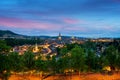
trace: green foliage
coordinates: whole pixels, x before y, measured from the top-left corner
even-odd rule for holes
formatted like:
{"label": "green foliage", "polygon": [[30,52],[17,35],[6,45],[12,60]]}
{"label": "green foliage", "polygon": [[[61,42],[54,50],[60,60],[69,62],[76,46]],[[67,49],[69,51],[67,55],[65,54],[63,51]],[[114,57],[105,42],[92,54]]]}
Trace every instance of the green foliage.
{"label": "green foliage", "polygon": [[53,55],[52,60],[47,61],[49,62],[48,65],[51,71],[53,71],[55,74],[58,70],[57,69],[57,63],[55,55],[54,57]]}
{"label": "green foliage", "polygon": [[[66,69],[67,70],[73,70],[79,72],[87,71],[94,72],[94,71],[96,72],[102,70],[102,68],[107,67],[105,66],[110,66],[112,70],[113,69],[116,68],[120,69],[120,55],[119,46],[115,45],[108,45],[108,43],[105,44],[101,43],[97,43],[87,42],[83,44],[77,45],[79,44],[70,44],[64,45],[66,46],[62,48],[58,48],[58,52],[61,53],[57,56],[53,56],[52,59],[49,55],[45,57],[48,59],[43,61],[40,55],[38,59],[35,59],[35,54],[34,54],[31,52],[26,52],[22,55],[17,54],[19,53],[12,52],[14,53],[9,53],[9,49],[10,49],[5,42],[5,41],[0,40],[0,77],[3,78],[8,78],[9,74],[10,76],[10,71],[19,72],[24,71],[35,70],[39,72],[42,72],[41,74],[45,73],[43,72],[59,73],[64,73]],[[97,45],[101,47],[101,46],[105,46],[105,50],[98,56],[96,53],[96,49]],[[8,54],[3,54],[3,52],[6,53]],[[114,44],[116,44],[115,42]]]}
{"label": "green foliage", "polygon": [[107,56],[101,55],[99,58],[99,65],[101,69],[107,66],[109,66],[109,62],[107,58],[105,57]]}
{"label": "green foliage", "polygon": [[5,70],[9,70],[10,68],[10,62],[8,58],[8,56],[1,54],[0,55],[0,72],[3,72]]}
{"label": "green foliage", "polygon": [[60,52],[60,56],[64,56],[67,55],[68,51],[67,47],[65,47],[61,49]]}
{"label": "green foliage", "polygon": [[32,70],[34,68],[35,62],[35,57],[33,53],[31,52],[25,52],[23,56],[22,57],[24,68],[26,70]]}
{"label": "green foliage", "polygon": [[64,56],[66,57],[59,58],[57,62],[57,69],[59,73],[65,73],[63,72],[67,69],[71,69],[72,68],[71,63],[71,58],[68,56]]}
{"label": "green foliage", "polygon": [[119,52],[115,63],[117,68],[120,69],[120,54]]}
{"label": "green foliage", "polygon": [[21,71],[23,67],[22,58],[18,53],[12,52],[14,53],[9,53],[8,56],[9,60],[11,64],[10,63],[11,67],[11,70],[17,72]]}
{"label": "green foliage", "polygon": [[5,39],[5,41],[7,44],[8,45],[13,47],[18,45],[31,44],[35,44],[36,42],[39,43],[44,42],[40,39],[37,40],[33,39],[15,39],[7,38],[9,39]]}
{"label": "green foliage", "polygon": [[86,49],[87,50],[88,49],[95,50],[96,48],[96,43],[94,42],[89,41],[85,42],[83,45],[82,43],[82,47]]}
{"label": "green foliage", "polygon": [[41,60],[41,58],[38,58],[35,62],[35,69],[39,71],[45,71],[43,72],[47,71],[47,67],[48,65],[47,61]]}
{"label": "green foliage", "polygon": [[90,50],[88,50],[86,57],[86,63],[88,67],[88,71],[93,71],[99,69],[99,65],[100,67],[99,62],[99,58],[96,54],[96,53]]}
{"label": "green foliage", "polygon": [[69,51],[73,49],[76,45],[79,45],[77,44],[66,44],[67,48]]}
{"label": "green foliage", "polygon": [[109,66],[110,66],[115,68],[116,64],[117,57],[119,56],[118,53],[118,52],[115,48],[114,46],[110,46],[105,50],[104,54],[106,57],[107,60],[108,58]]}
{"label": "green foliage", "polygon": [[76,47],[72,49],[71,52],[71,59],[72,61],[70,62],[74,62],[72,64],[73,68],[79,71],[84,71],[85,67],[85,56],[84,49],[78,46],[74,46]]}
{"label": "green foliage", "polygon": [[8,56],[1,54],[0,55],[0,78],[4,80],[4,79],[8,80],[7,79],[10,75],[11,66],[9,65],[11,64],[8,58]]}
{"label": "green foliage", "polygon": [[7,46],[6,42],[2,40],[0,40],[0,53],[2,54],[6,53],[5,54],[9,52],[11,48],[10,46]]}

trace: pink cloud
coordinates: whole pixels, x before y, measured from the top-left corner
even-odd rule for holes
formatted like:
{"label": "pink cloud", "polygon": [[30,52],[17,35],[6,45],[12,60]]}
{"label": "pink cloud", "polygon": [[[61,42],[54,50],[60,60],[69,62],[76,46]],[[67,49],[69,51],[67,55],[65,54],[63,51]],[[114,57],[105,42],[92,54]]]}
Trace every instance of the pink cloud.
{"label": "pink cloud", "polygon": [[61,28],[61,25],[57,24],[50,23],[38,21],[30,20],[26,20],[15,18],[0,18],[0,25],[3,26],[12,27],[17,28],[30,29],[36,29],[49,30],[57,30]]}

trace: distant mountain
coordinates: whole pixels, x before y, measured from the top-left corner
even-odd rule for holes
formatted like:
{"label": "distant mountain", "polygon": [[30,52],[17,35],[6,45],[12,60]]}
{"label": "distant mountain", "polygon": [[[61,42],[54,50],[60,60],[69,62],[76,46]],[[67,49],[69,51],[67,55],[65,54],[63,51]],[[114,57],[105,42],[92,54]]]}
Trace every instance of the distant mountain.
{"label": "distant mountain", "polygon": [[11,31],[7,30],[0,30],[0,37],[7,35],[19,35]]}
{"label": "distant mountain", "polygon": [[34,39],[38,38],[45,39],[52,38],[49,36],[28,36],[15,33],[9,30],[0,30],[0,38],[11,38],[24,39]]}
{"label": "distant mountain", "polygon": [[26,36],[18,34],[17,34],[11,31],[7,30],[0,30],[0,37],[7,38],[24,38]]}
{"label": "distant mountain", "polygon": [[[37,39],[35,38],[40,39],[57,39],[59,37],[57,36],[41,36],[43,35],[39,36],[28,36],[15,33],[9,30],[0,30],[0,38],[11,38],[24,39]],[[70,36],[61,36],[63,40],[64,39],[70,39],[72,37]],[[81,39],[86,39],[81,37],[76,37],[76,38]]]}

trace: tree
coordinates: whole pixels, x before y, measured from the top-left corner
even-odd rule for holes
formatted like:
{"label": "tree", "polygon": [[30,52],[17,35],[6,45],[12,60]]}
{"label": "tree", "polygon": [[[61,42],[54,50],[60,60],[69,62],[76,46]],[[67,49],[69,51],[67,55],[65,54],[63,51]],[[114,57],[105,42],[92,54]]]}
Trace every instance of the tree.
{"label": "tree", "polygon": [[96,50],[96,43],[94,42],[89,41],[85,42],[83,45],[82,43],[83,48],[87,48],[85,50],[89,49],[94,50]]}
{"label": "tree", "polygon": [[51,61],[50,59],[49,62],[49,67],[51,70],[51,72],[52,70],[55,75],[57,71],[57,62],[55,56],[53,56]]}
{"label": "tree", "polygon": [[99,60],[99,58],[96,54],[96,53],[90,50],[88,50],[86,57],[86,63],[88,67],[88,71],[96,71],[100,69]]}
{"label": "tree", "polygon": [[79,73],[85,70],[85,56],[84,49],[78,46],[74,46],[76,47],[72,49],[71,52],[71,62],[73,63],[71,63],[74,69],[75,70],[79,71]]}
{"label": "tree", "polygon": [[66,44],[68,50],[70,51],[77,45],[79,44],[74,43],[76,44]]}
{"label": "tree", "polygon": [[22,57],[23,64],[24,66],[24,70],[30,70],[34,69],[35,61],[35,57],[33,53],[31,52],[25,52],[23,56]]}
{"label": "tree", "polygon": [[118,57],[118,50],[115,50],[117,49],[113,46],[109,46],[105,51],[104,54],[106,57],[107,60],[108,58],[109,65],[107,66],[110,66],[111,70],[114,71],[116,66],[116,61]]}
{"label": "tree", "polygon": [[116,65],[117,69],[120,69],[120,53],[118,53],[116,61]]}
{"label": "tree", "polygon": [[60,56],[65,56],[68,52],[68,51],[67,47],[63,47],[65,48],[61,48],[60,52]]}
{"label": "tree", "polygon": [[71,59],[70,56],[66,55],[64,57],[60,57],[57,61],[57,67],[56,65],[57,68],[56,69],[58,73],[63,73],[67,71],[68,70],[72,69],[71,63]]}
{"label": "tree", "polygon": [[5,54],[9,53],[11,47],[9,46],[7,46],[6,42],[2,40],[0,40],[0,54]]}
{"label": "tree", "polygon": [[44,41],[40,39],[34,40],[36,39],[15,39],[7,38],[6,40],[5,38],[5,43],[6,41],[7,45],[14,47],[14,46],[27,44],[32,44],[32,45],[36,43],[36,42],[39,43],[43,42]]}
{"label": "tree", "polygon": [[9,60],[7,55],[0,54],[0,78],[3,80],[8,80],[8,78],[10,75],[10,70],[11,68],[10,64],[11,64]]}
{"label": "tree", "polygon": [[101,54],[99,60],[99,65],[101,69],[104,69],[105,67],[109,66],[109,62],[105,55]]}
{"label": "tree", "polygon": [[48,62],[44,60],[43,59],[42,61],[40,56],[35,62],[35,66],[36,72],[37,70],[40,74],[40,79],[42,80],[43,78],[43,73],[47,71],[48,71]]}
{"label": "tree", "polygon": [[18,53],[14,52],[10,53],[9,52],[8,57],[10,62],[11,68],[11,70],[17,72],[21,71],[22,67],[23,69],[23,64],[21,58],[21,57]]}

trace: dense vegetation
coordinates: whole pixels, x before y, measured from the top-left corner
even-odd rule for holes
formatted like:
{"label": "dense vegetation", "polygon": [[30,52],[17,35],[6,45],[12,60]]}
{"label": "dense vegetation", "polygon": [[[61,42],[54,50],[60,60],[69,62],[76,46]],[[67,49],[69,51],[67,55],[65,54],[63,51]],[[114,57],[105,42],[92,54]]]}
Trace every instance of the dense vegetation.
{"label": "dense vegetation", "polygon": [[[7,44],[3,41],[0,41],[0,78],[4,79],[2,80],[7,80],[11,73],[11,71],[14,72],[24,72],[33,70],[37,73],[40,73],[41,78],[44,78],[41,76],[45,73],[47,73],[47,75],[54,74],[58,74],[58,73],[62,74],[66,72],[70,72],[79,73],[79,74],[82,72],[100,72],[102,71],[104,67],[109,66],[111,69],[111,71],[115,71],[115,69],[120,69],[120,50],[119,52],[120,45],[119,41],[117,42],[114,41],[113,43],[99,43],[87,42],[83,44],[66,44],[65,47],[57,49],[59,54],[57,56],[53,56],[51,59],[50,56],[47,56],[47,60],[42,60],[42,56],[40,56],[36,59],[34,54],[31,52],[26,52],[22,55],[17,54],[19,53],[12,52],[14,53],[9,53],[9,51],[10,47],[6,45]],[[102,48],[104,45],[105,49],[103,51]],[[100,50],[97,50],[98,49]],[[97,53],[98,52],[100,53]]]}
{"label": "dense vegetation", "polygon": [[34,40],[36,39],[14,39],[8,38],[6,39],[5,40],[6,44],[12,47],[17,46],[23,45],[26,44],[32,45],[36,43],[37,42],[38,43],[42,43],[44,41],[40,39]]}

